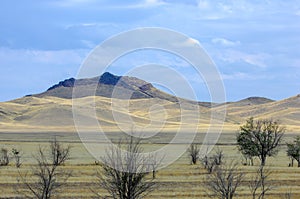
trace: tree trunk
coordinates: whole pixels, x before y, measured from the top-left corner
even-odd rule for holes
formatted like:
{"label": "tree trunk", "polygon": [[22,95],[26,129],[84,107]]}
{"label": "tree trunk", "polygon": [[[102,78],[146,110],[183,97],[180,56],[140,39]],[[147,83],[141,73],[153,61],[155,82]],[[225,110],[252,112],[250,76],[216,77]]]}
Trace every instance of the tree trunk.
{"label": "tree trunk", "polygon": [[265,155],[261,155],[261,166],[265,166],[266,158],[266,156]]}
{"label": "tree trunk", "polygon": [[300,159],[298,162],[298,167],[300,167]]}

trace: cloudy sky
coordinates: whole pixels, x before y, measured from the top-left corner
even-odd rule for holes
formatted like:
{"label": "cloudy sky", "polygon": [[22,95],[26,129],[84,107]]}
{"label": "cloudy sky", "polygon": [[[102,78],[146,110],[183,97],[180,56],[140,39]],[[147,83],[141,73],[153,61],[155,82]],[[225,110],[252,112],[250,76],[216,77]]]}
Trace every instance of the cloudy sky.
{"label": "cloudy sky", "polygon": [[[45,0],[41,1],[25,0],[5,0],[0,2],[0,101],[4,101],[43,91],[59,81],[76,76],[81,64],[92,49],[106,39],[121,32],[142,27],[159,27],[171,29],[184,34],[198,41],[215,63],[220,73],[225,85],[227,100],[232,101],[252,96],[262,96],[278,100],[292,96],[300,93],[300,1],[258,0],[247,1],[223,0],[210,1],[206,0],[138,0],[134,1],[88,0]],[[186,63],[174,56],[165,55],[166,53],[150,52],[130,55],[126,58],[115,63],[112,72],[121,75],[135,65],[155,62],[173,67],[189,79],[198,96],[198,100],[210,101],[207,91],[203,91],[206,85],[190,72]]]}

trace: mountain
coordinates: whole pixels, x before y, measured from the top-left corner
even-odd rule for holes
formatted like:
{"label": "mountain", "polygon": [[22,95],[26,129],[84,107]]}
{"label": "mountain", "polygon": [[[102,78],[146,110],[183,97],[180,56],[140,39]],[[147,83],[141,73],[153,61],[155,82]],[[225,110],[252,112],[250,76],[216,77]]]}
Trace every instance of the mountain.
{"label": "mountain", "polygon": [[[140,79],[134,77],[124,76],[117,76],[112,74],[108,72],[106,72],[99,77],[80,79],[77,80],[73,78],[67,79],[51,87],[46,91],[42,93],[31,96],[38,97],[42,97],[51,96],[60,98],[71,99],[72,97],[79,98],[91,96],[91,92],[96,96],[100,96],[109,98],[128,99],[128,98],[133,99],[159,98],[174,102],[178,102],[178,98],[157,89],[150,83],[144,81]],[[76,96],[72,96],[73,88],[77,88]]]}
{"label": "mountain", "polygon": [[[138,128],[148,131],[160,129],[160,130],[176,132],[182,125],[187,131],[197,126],[199,131],[205,132],[209,127],[212,111],[217,113],[226,109],[227,111],[223,131],[235,132],[242,123],[249,117],[261,118],[271,118],[279,121],[286,126],[289,132],[298,132],[300,129],[300,95],[278,101],[273,100],[261,97],[251,97],[239,101],[220,104],[215,104],[207,102],[197,102],[176,97],[159,90],[149,83],[134,77],[122,76],[116,76],[109,73],[105,73],[99,77],[75,80],[74,78],[66,79],[51,87],[46,91],[42,93],[28,96],[10,101],[0,103],[0,132],[18,131],[27,132],[42,132],[46,131],[63,132],[74,132],[75,128],[73,119],[72,104],[74,100],[80,109],[80,117],[88,122],[92,115],[85,107],[93,108],[95,103],[96,118],[105,131],[120,131],[119,123],[127,128],[132,128],[132,122]],[[72,91],[74,88],[80,91],[78,95],[72,100]],[[124,119],[121,121],[115,122],[115,114]],[[96,88],[96,96],[90,96],[90,92]],[[116,91],[121,91],[118,96],[112,94]],[[92,131],[96,127],[91,124],[89,127]],[[196,109],[200,116],[195,115]],[[126,100],[129,94],[130,100]],[[133,121],[128,122],[128,118]],[[112,96],[114,100],[112,105]],[[185,120],[181,121],[184,116]]]}
{"label": "mountain", "polygon": [[264,97],[248,97],[248,98],[232,103],[236,106],[244,106],[257,105],[264,104],[272,102],[273,102],[275,101]]}

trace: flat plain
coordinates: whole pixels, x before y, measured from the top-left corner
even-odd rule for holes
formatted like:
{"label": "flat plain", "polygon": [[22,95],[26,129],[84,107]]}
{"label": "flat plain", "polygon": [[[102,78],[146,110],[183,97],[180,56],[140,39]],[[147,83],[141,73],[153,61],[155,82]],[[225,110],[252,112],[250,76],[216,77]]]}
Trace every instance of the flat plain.
{"label": "flat plain", "polygon": [[[0,198],[12,198],[21,197],[17,190],[22,193],[23,185],[18,181],[19,177],[19,172],[24,175],[30,171],[35,162],[33,157],[39,146],[44,147],[48,147],[51,140],[55,137],[65,145],[71,145],[71,159],[61,169],[72,170],[72,175],[68,180],[66,185],[58,193],[57,198],[92,198],[96,195],[92,191],[105,194],[105,191],[97,187],[97,180],[96,173],[100,170],[99,166],[95,164],[95,160],[84,147],[76,133],[53,133],[49,132],[39,133],[9,133],[0,133],[0,146],[9,149],[16,148],[21,149],[23,163],[20,169],[15,168],[12,160],[10,165],[0,167]],[[200,163],[192,166],[186,153],[170,165],[158,171],[155,181],[157,182],[157,188],[145,198],[209,198],[210,193],[205,187],[206,178],[207,172]],[[286,151],[285,143],[291,141],[295,135],[294,133],[286,133],[279,152],[277,156],[267,159],[267,166],[271,171],[270,179],[273,187],[266,198],[284,198],[285,192],[292,192],[292,198],[300,198],[300,168],[295,167],[288,167],[289,161],[285,151]],[[257,168],[258,160],[254,161],[256,166],[242,166],[242,157],[238,151],[235,142],[235,133],[223,133],[214,148],[212,152],[218,148],[224,151],[226,163],[234,161],[238,163],[240,170],[246,174],[241,187],[237,190],[238,198],[250,198],[248,184]],[[159,148],[169,142],[175,134],[173,133],[162,133],[142,144],[146,151],[155,146]],[[106,135],[116,141],[121,135],[120,133],[112,132]],[[201,144],[205,134],[199,132],[194,141]],[[175,154],[180,151],[172,151]]]}

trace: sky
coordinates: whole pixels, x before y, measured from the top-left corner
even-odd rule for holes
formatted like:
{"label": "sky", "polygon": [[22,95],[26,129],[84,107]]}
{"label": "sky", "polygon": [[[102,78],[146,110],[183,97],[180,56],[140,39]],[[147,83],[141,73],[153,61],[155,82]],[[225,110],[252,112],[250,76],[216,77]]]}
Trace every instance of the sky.
{"label": "sky", "polygon": [[[0,101],[5,101],[21,97],[29,94],[40,93],[62,80],[72,77],[76,77],[82,63],[93,48],[100,44],[108,38],[125,31],[143,27],[159,27],[174,30],[186,35],[200,43],[207,53],[215,63],[224,83],[227,101],[235,101],[252,96],[259,96],[279,100],[300,94],[300,1],[260,0],[217,0],[213,1],[205,0],[142,0],[125,1],[121,0],[34,0],[2,0],[0,6]],[[154,63],[166,65],[175,69],[189,79],[199,101],[210,101],[209,93],[205,88],[205,83],[195,76],[186,63],[175,56],[160,52],[148,52],[134,53],[115,62],[110,70],[114,73],[120,75],[140,64]],[[160,74],[167,79],[172,78],[169,74]]]}

